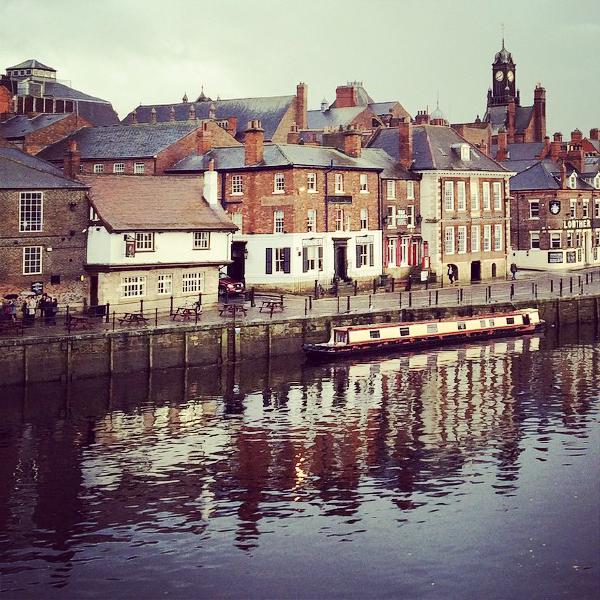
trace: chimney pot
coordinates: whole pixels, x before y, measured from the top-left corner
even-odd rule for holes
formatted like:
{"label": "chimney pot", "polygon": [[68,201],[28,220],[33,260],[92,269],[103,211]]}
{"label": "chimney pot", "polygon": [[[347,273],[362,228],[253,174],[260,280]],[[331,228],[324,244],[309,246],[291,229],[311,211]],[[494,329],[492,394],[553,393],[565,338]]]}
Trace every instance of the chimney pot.
{"label": "chimney pot", "polygon": [[355,128],[350,125],[344,133],[343,145],[344,149],[344,153],[354,158],[359,158],[361,155],[362,147],[361,145],[362,139],[360,132]]}
{"label": "chimney pot", "polygon": [[264,131],[259,120],[250,120],[244,137],[245,157],[245,165],[251,165],[262,163],[264,156]]}

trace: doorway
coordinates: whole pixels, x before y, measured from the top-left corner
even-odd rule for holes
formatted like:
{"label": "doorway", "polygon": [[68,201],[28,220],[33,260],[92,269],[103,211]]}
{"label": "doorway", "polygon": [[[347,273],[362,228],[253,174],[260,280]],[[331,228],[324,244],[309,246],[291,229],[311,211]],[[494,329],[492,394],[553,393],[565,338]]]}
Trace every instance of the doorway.
{"label": "doorway", "polygon": [[98,275],[92,275],[89,277],[90,285],[90,306],[98,306]]}
{"label": "doorway", "polygon": [[471,264],[471,282],[477,282],[481,281],[481,262],[479,261],[472,261]]}
{"label": "doorway", "polygon": [[227,274],[236,281],[245,282],[246,242],[236,242],[232,242],[231,255],[232,263],[227,266]]}
{"label": "doorway", "polygon": [[496,263],[492,263],[491,270],[491,274],[492,278],[496,278],[497,276],[497,270]]}
{"label": "doorway", "polygon": [[337,278],[344,280],[348,279],[347,270],[347,243],[344,239],[344,241],[334,241],[334,273]]}

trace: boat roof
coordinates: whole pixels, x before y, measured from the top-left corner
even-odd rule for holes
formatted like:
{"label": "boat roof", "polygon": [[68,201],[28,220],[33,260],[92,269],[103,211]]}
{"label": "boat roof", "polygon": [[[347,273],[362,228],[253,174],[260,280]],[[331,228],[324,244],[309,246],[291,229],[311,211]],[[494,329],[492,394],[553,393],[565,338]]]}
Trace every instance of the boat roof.
{"label": "boat roof", "polygon": [[532,311],[536,311],[539,309],[533,308],[517,309],[509,312],[497,313],[488,313],[473,315],[433,320],[432,319],[416,321],[407,321],[391,323],[385,323],[364,325],[342,326],[332,328],[337,331],[353,331],[369,329],[380,329],[392,327],[407,326],[422,324],[434,324],[448,322],[478,320],[485,318],[498,318],[520,314]]}

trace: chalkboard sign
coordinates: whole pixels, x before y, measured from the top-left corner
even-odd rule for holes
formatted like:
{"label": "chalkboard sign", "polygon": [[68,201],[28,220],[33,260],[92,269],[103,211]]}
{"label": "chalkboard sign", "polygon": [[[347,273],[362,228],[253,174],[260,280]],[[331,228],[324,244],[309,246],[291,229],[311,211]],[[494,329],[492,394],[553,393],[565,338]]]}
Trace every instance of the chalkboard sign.
{"label": "chalkboard sign", "polygon": [[37,295],[41,295],[43,292],[43,281],[35,281],[31,283],[31,291]]}
{"label": "chalkboard sign", "polygon": [[548,252],[548,263],[554,264],[559,263],[563,263],[563,255],[562,251],[560,252]]}

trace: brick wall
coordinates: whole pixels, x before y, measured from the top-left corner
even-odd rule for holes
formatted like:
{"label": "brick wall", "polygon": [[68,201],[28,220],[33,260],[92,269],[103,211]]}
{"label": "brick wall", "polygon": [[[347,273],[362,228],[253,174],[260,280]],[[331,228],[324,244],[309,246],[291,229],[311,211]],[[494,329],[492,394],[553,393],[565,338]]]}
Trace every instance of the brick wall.
{"label": "brick wall", "polygon": [[74,132],[82,128],[91,126],[91,123],[73,113],[71,113],[61,120],[27,135],[26,134],[23,149],[30,154],[35,155],[47,146],[59,141]]}
{"label": "brick wall", "polygon": [[[44,190],[43,205],[43,231],[23,233],[19,232],[19,191],[3,190],[0,193],[0,213],[3,217],[0,223],[0,295],[29,290],[32,282],[41,280],[44,284],[44,290],[54,297],[58,298],[60,304],[81,304],[87,296],[87,281],[81,281],[81,277],[84,273],[89,206],[83,190]],[[42,273],[34,275],[23,275],[23,250],[24,246],[42,246]],[[51,275],[60,275],[60,284],[51,285]]]}

